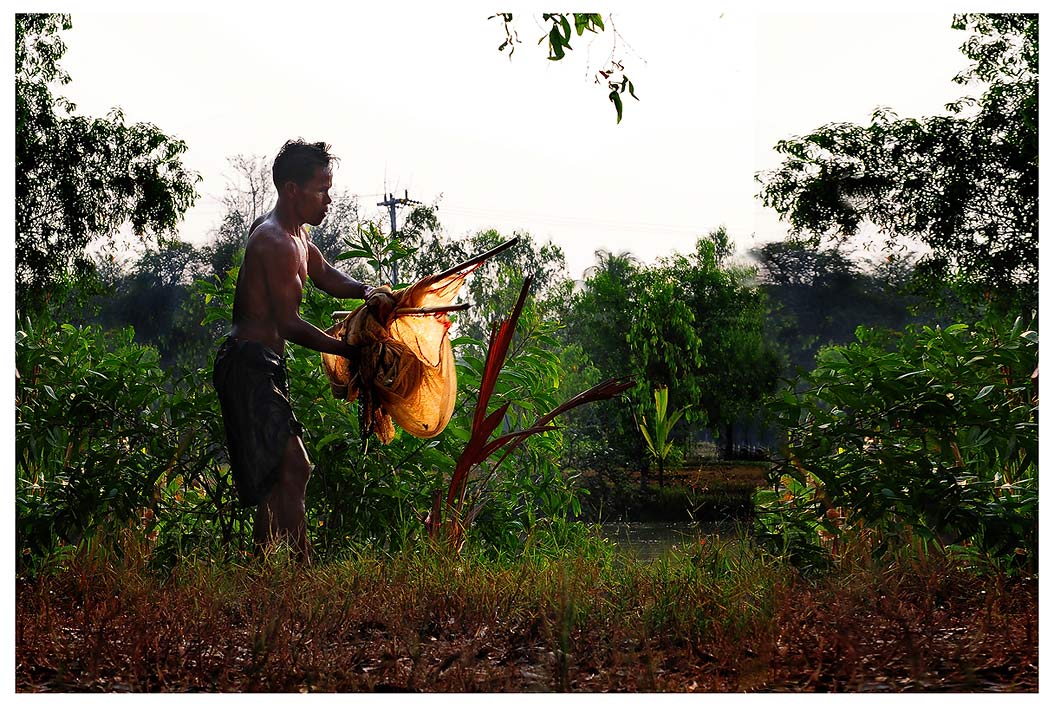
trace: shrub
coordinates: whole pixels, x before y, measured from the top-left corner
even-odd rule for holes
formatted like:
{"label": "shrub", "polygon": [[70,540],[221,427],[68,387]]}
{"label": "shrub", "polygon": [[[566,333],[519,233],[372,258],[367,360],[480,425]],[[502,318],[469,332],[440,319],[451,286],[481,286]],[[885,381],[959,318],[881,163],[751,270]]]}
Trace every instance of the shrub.
{"label": "shrub", "polygon": [[24,563],[99,532],[132,525],[149,534],[163,527],[165,519],[179,517],[181,526],[194,526],[208,489],[192,494],[183,493],[200,478],[211,462],[217,410],[194,386],[175,381],[159,367],[157,350],[134,342],[131,328],[109,331],[90,326],[81,328],[40,319],[35,322],[24,321],[16,333],[16,534],[20,555]]}
{"label": "shrub", "polygon": [[877,553],[914,539],[936,546],[957,545],[981,551],[989,557],[1034,561],[1037,553],[1038,483],[1038,410],[1032,374],[1037,368],[1038,334],[1021,323],[990,319],[971,326],[958,324],[944,328],[911,326],[896,334],[859,328],[856,343],[823,349],[813,372],[804,377],[804,392],[784,391],[775,405],[789,431],[787,462],[774,468],[775,490],[759,495],[758,533],[772,545],[800,553],[816,546],[821,535],[833,544],[863,530]]}

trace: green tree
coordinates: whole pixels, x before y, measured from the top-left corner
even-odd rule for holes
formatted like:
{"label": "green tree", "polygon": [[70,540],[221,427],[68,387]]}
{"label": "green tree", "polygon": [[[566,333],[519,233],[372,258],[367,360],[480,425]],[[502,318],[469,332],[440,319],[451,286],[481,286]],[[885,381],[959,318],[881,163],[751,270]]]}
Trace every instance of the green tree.
{"label": "green tree", "polygon": [[820,246],[799,240],[789,240],[768,243],[750,251],[757,262],[759,279],[768,301],[767,334],[788,359],[788,378],[797,370],[810,370],[814,365],[816,352],[824,345],[849,343],[859,325],[899,330],[910,321],[924,319],[931,322],[935,314],[920,297],[902,292],[904,282],[911,275],[911,263],[904,257],[882,262],[881,267],[853,260],[842,248]]}
{"label": "green tree", "polygon": [[[564,358],[573,374],[594,383],[604,377],[636,374],[628,336],[628,322],[634,316],[635,298],[633,282],[642,266],[629,252],[613,253],[599,249],[595,254],[596,264],[585,271],[582,283],[563,304],[559,319],[567,324],[561,334],[566,346]],[[633,405],[610,405],[582,407],[568,414],[569,463],[576,467],[592,469],[610,475],[624,468],[647,473],[647,452],[637,428]]]}
{"label": "green tree", "polygon": [[763,203],[776,209],[796,233],[818,241],[825,238],[843,240],[858,233],[866,222],[875,225],[888,247],[904,237],[916,240],[928,249],[917,270],[916,283],[933,293],[949,282],[968,300],[992,303],[1005,311],[1029,312],[1037,306],[1038,278],[1038,15],[957,15],[952,26],[973,32],[961,50],[974,63],[954,79],[959,84],[981,81],[987,85],[980,99],[965,98],[947,106],[951,114],[916,119],[899,117],[889,109],[877,108],[870,125],[828,124],[805,136],[781,141],[775,148],[786,157],[778,169],[758,175]]}
{"label": "green tree", "polygon": [[209,239],[202,249],[202,257],[204,268],[203,276],[222,278],[229,269],[240,264],[246,244],[252,220],[245,212],[235,209],[228,209],[212,232]]}
{"label": "green tree", "polygon": [[627,322],[631,314],[633,301],[632,284],[642,265],[628,252],[612,253],[602,249],[595,252],[596,264],[587,270],[580,290],[576,293],[571,312],[565,318],[573,328],[576,340],[598,368],[619,375],[629,374],[631,370],[630,352],[627,334]]}
{"label": "green tree", "polygon": [[180,161],[187,146],[148,123],[127,124],[118,108],[102,119],[76,115],[74,103],[52,92],[52,86],[69,83],[70,77],[58,64],[66,48],[59,33],[73,26],[68,15],[20,14],[15,17],[15,194],[15,268],[17,304],[20,310],[37,309],[72,282],[83,280],[94,271],[85,249],[93,239],[113,237],[126,222],[143,239],[171,232],[195,198],[194,184],[199,178]]}
{"label": "green tree", "polygon": [[634,280],[635,308],[627,323],[631,354],[640,379],[652,386],[667,386],[676,407],[692,406],[686,417],[691,422],[701,421],[724,438],[726,456],[731,456],[735,428],[755,418],[762,398],[774,390],[783,362],[765,337],[765,295],[754,283],[754,269],[728,263],[729,236],[723,227],[698,240],[695,252],[688,256],[677,254],[641,271]]}
{"label": "green tree", "polygon": [[[565,342],[578,347],[596,369],[595,377],[631,375],[639,382],[633,405],[605,406],[571,415],[575,423],[568,435],[585,438],[577,447],[585,454],[582,463],[606,467],[612,463],[639,470],[646,480],[648,459],[634,412],[636,407],[650,405],[650,389],[667,387],[671,406],[688,409],[687,422],[716,430],[726,443],[725,454],[731,455],[734,429],[757,418],[762,397],[773,390],[782,369],[782,360],[768,340],[765,329],[766,310],[764,293],[754,284],[755,270],[730,263],[732,243],[723,227],[698,240],[694,254],[676,254],[646,268],[627,254],[597,253],[597,265],[589,270],[579,290],[571,297],[561,317],[566,323]],[[584,458],[594,449],[593,459]]]}
{"label": "green tree", "polygon": [[216,333],[199,325],[204,313],[201,303],[191,296],[191,285],[200,269],[202,253],[191,244],[175,239],[165,239],[145,250],[127,273],[115,280],[104,296],[98,297],[100,323],[107,329],[133,328],[137,342],[154,346],[158,352],[161,364],[167,368],[180,362],[190,369],[205,365]]}

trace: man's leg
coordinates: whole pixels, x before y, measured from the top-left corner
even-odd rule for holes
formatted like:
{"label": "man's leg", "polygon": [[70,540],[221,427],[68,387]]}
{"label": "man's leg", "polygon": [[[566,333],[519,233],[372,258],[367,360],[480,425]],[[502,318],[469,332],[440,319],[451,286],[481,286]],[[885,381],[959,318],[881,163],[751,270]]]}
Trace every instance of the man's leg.
{"label": "man's leg", "polygon": [[309,461],[301,439],[295,435],[290,435],[280,466],[279,477],[269,495],[258,508],[255,520],[254,537],[258,549],[277,539],[285,539],[303,562],[310,563],[311,551],[306,532],[305,504],[306,488],[311,473]]}

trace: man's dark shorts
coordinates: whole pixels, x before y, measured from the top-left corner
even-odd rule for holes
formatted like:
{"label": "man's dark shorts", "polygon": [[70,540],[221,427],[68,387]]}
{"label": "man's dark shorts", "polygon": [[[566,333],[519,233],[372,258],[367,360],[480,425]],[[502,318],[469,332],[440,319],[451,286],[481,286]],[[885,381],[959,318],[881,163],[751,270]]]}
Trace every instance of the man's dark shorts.
{"label": "man's dark shorts", "polygon": [[259,342],[237,340],[229,336],[220,347],[214,364],[213,383],[220,400],[232,473],[239,498],[243,505],[257,505],[265,499],[278,479],[281,461],[290,435],[302,437],[302,427],[294,416],[289,400],[289,393],[284,358]]}

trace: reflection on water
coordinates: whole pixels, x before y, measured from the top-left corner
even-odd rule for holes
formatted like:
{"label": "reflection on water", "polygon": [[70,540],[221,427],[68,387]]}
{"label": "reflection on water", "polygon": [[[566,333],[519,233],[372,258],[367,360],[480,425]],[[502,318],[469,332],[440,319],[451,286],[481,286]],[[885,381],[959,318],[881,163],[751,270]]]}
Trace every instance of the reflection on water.
{"label": "reflection on water", "polygon": [[699,542],[701,538],[717,536],[735,536],[745,529],[744,523],[735,521],[720,521],[699,523],[685,522],[607,522],[598,524],[603,536],[615,542],[624,552],[642,560],[653,560],[670,550]]}

